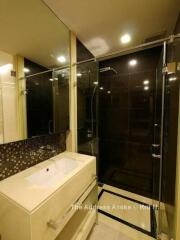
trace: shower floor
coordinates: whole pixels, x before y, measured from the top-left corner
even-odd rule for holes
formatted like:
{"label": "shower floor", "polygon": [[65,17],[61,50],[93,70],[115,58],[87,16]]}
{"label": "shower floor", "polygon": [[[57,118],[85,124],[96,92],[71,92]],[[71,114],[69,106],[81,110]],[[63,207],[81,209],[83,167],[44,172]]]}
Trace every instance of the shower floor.
{"label": "shower floor", "polygon": [[132,240],[130,239],[139,240],[146,240],[154,239],[155,235],[156,222],[155,215],[155,211],[152,206],[153,203],[156,203],[153,200],[136,194],[104,184],[102,187],[99,187],[99,224],[95,226],[95,227],[90,236],[89,240],[103,239],[108,239],[109,234],[113,235],[109,239],[118,240]]}
{"label": "shower floor", "polygon": [[131,192],[133,192],[144,196],[151,197],[152,195],[152,187],[153,189],[152,182],[152,175],[145,174],[138,172],[132,171],[128,169],[119,170],[119,166],[113,165],[109,166],[111,167],[106,168],[106,170],[100,172],[104,172],[103,176],[101,173],[100,177],[100,181],[109,185],[114,186],[120,189],[125,189]]}

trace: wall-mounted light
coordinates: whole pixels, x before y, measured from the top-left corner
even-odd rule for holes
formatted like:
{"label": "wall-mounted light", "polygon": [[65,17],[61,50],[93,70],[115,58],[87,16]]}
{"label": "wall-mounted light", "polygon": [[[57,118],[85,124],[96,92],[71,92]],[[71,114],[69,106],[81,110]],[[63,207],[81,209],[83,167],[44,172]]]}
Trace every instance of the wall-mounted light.
{"label": "wall-mounted light", "polygon": [[62,56],[57,57],[57,60],[61,63],[65,63],[66,61],[66,60],[65,56],[61,55]]}
{"label": "wall-mounted light", "polygon": [[129,61],[129,65],[132,66],[136,66],[137,64],[137,60],[135,59],[133,59]]}
{"label": "wall-mounted light", "polygon": [[120,40],[122,44],[126,44],[130,42],[131,40],[131,36],[128,34],[124,34],[120,39]]}
{"label": "wall-mounted light", "polygon": [[101,87],[98,89],[103,90],[104,90],[104,87]]}
{"label": "wall-mounted light", "polygon": [[94,81],[93,83],[94,85],[98,85],[98,81]]}
{"label": "wall-mounted light", "polygon": [[149,90],[149,86],[145,86],[144,89],[145,91]]}
{"label": "wall-mounted light", "polygon": [[4,74],[11,70],[12,68],[12,64],[7,64],[0,67],[0,74]]}
{"label": "wall-mounted light", "polygon": [[50,78],[49,81],[53,82],[54,81],[53,78]]}
{"label": "wall-mounted light", "polygon": [[77,73],[77,77],[81,77],[82,75],[82,73]]}
{"label": "wall-mounted light", "polygon": [[177,77],[171,77],[170,76],[169,81],[176,81],[177,79]]}
{"label": "wall-mounted light", "polygon": [[111,91],[109,90],[108,89],[107,94],[111,94]]}
{"label": "wall-mounted light", "polygon": [[148,85],[149,84],[149,80],[144,80],[143,83],[144,85]]}
{"label": "wall-mounted light", "polygon": [[24,68],[24,73],[29,73],[30,71],[30,69],[28,68]]}

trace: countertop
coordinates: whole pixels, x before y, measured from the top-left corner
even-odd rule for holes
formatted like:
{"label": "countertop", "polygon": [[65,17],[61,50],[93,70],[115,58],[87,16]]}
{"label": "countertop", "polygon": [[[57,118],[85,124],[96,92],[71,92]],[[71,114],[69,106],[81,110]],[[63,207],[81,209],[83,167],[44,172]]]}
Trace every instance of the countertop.
{"label": "countertop", "polygon": [[50,186],[39,186],[28,181],[27,182],[27,177],[31,176],[34,173],[42,169],[47,167],[53,163],[53,160],[58,160],[62,158],[69,158],[84,162],[83,166],[89,163],[93,160],[95,159],[95,157],[66,151],[50,159],[36,165],[19,173],[16,174],[0,182],[0,194],[7,198],[8,198],[13,201],[18,205],[22,207],[26,210],[30,212],[34,210],[37,207],[44,201],[49,197],[59,188],[66,182],[74,175],[78,172],[79,172],[80,168],[79,167],[73,170],[70,175],[67,176],[63,179],[64,180]]}

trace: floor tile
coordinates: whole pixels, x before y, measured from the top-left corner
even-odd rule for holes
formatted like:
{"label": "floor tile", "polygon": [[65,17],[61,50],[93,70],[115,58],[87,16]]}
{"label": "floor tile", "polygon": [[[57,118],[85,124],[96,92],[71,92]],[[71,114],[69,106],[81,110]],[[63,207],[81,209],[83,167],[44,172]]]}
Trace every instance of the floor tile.
{"label": "floor tile", "polygon": [[141,205],[138,203],[128,200],[124,198],[104,191],[99,201],[99,208],[108,213],[116,217],[136,226],[145,230],[149,232],[151,232],[151,219],[150,208],[147,206]]}

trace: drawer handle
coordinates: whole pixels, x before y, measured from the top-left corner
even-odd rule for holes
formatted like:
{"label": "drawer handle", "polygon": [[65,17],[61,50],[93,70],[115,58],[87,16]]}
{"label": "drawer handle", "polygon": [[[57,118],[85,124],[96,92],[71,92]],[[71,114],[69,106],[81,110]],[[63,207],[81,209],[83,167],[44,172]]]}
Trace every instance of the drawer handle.
{"label": "drawer handle", "polygon": [[[53,229],[54,230],[58,230],[60,228],[64,221],[66,221],[73,215],[76,210],[75,208],[74,210],[72,206],[71,206],[62,217],[59,221],[55,221],[51,219],[47,222],[47,226]],[[87,196],[96,184],[94,180],[86,189],[84,193],[75,201],[73,205],[81,205]],[[92,176],[93,177],[97,177],[94,173]]]}
{"label": "drawer handle", "polygon": [[60,229],[59,228],[61,223],[72,209],[72,207],[70,207],[62,217],[61,221],[59,222],[57,222],[51,219],[47,222],[47,225],[53,229],[54,230]]}
{"label": "drawer handle", "polygon": [[58,228],[58,227],[55,221],[51,220],[50,219],[47,223],[48,226],[55,230],[59,229]]}

